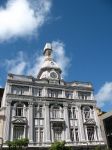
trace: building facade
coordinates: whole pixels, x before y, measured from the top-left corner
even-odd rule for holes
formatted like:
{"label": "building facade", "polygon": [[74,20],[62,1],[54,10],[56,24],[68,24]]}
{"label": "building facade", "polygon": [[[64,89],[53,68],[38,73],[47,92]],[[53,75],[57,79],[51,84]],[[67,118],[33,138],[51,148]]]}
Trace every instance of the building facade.
{"label": "building facade", "polygon": [[112,112],[109,112],[105,113],[99,114],[101,129],[101,132],[105,143],[107,146],[107,148],[112,149]]}
{"label": "building facade", "polygon": [[9,74],[8,75],[3,97],[1,105],[5,110],[5,122],[3,130],[3,136],[4,144],[6,140],[11,140],[23,138],[29,138],[29,147],[42,147],[46,148],[50,146],[54,141],[66,141],[66,145],[71,147],[78,148],[82,147],[86,149],[87,147],[92,148],[98,145],[104,146],[104,144],[101,133],[99,121],[98,116],[96,110],[96,102],[94,98],[93,91],[93,87],[91,83],[87,82],[80,82],[76,81],[72,82],[67,82],[62,79],[61,72],[61,68],[57,64],[52,58],[52,47],[50,43],[46,43],[43,53],[44,57],[44,62],[40,69],[36,79],[32,76],[28,76]]}

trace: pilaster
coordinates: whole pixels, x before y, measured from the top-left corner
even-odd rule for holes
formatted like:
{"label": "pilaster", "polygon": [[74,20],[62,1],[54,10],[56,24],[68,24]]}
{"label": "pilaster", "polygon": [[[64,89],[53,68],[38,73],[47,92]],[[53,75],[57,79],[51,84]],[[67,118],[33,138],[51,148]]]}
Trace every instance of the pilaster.
{"label": "pilaster", "polygon": [[50,133],[50,117],[49,113],[50,115],[49,108],[49,103],[45,103],[45,131],[44,129],[45,133],[45,142],[47,143],[51,142]]}
{"label": "pilaster", "polygon": [[65,134],[66,140],[65,138],[66,142],[71,142],[70,135],[70,127],[68,115],[68,104],[64,104],[64,114],[65,126],[66,130],[64,131],[66,132]]}
{"label": "pilaster", "polygon": [[5,116],[6,118],[4,128],[4,141],[10,140],[10,132],[11,118],[11,102],[7,102],[7,106]]}
{"label": "pilaster", "polygon": [[84,128],[83,123],[82,115],[81,110],[81,105],[78,105],[78,119],[79,133],[79,140],[82,142],[86,141],[85,140]]}
{"label": "pilaster", "polygon": [[100,121],[97,114],[96,109],[94,106],[93,111],[94,109],[94,118],[96,123],[97,129],[96,131],[98,132],[96,134],[98,135],[98,139],[99,141],[103,141],[103,139],[101,133],[100,125]]}
{"label": "pilaster", "polygon": [[34,133],[33,135],[34,131],[33,132],[34,129],[34,121],[33,117],[34,119],[33,112],[33,103],[29,103],[29,142],[31,142],[32,144],[34,137],[33,139]]}

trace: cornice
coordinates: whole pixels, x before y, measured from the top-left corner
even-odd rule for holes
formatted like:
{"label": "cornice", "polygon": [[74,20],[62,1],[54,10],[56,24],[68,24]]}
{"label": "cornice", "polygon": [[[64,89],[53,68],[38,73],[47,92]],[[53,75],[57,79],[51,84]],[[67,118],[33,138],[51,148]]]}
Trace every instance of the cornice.
{"label": "cornice", "polygon": [[55,103],[62,102],[63,103],[64,102],[68,103],[72,105],[72,104],[76,104],[77,102],[77,104],[86,105],[95,105],[96,103],[96,101],[94,100],[85,100],[73,99],[61,98],[47,97],[38,97],[26,95],[19,95],[11,94],[7,94],[7,101],[14,100],[26,101],[29,102],[30,101],[35,102],[39,101],[38,102],[42,101],[45,102],[46,101],[47,102],[51,102],[49,103],[54,102],[52,103],[57,102]]}
{"label": "cornice", "polygon": [[37,86],[51,88],[53,87],[56,88],[70,90],[78,90],[89,91],[93,91],[93,88],[89,87],[85,87],[73,86],[64,85],[58,84],[50,84],[46,82],[47,83],[39,83],[35,82],[31,81],[33,82],[20,81],[12,80],[8,80],[8,83],[13,85],[26,86],[32,86],[36,87]]}

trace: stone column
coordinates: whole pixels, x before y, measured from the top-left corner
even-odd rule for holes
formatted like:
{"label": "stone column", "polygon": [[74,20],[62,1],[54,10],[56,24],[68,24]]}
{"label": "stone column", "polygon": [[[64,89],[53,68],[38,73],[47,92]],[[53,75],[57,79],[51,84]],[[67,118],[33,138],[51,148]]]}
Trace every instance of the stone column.
{"label": "stone column", "polygon": [[97,129],[96,131],[98,132],[96,134],[98,135],[98,139],[99,141],[103,141],[103,139],[101,133],[100,125],[100,121],[97,114],[96,109],[94,106],[93,111],[94,109],[94,118],[96,123]]}
{"label": "stone column", "polygon": [[14,126],[15,125],[11,124],[11,135],[10,140],[13,141],[13,134]]}
{"label": "stone column", "polygon": [[66,139],[65,137],[66,141],[67,142],[71,142],[70,135],[70,127],[68,113],[68,104],[64,104],[64,114],[65,126],[66,130],[64,131],[66,132],[65,135]]}
{"label": "stone column", "polygon": [[30,85],[29,90],[29,95],[32,96],[33,94],[32,87]]}
{"label": "stone column", "polygon": [[44,86],[42,93],[43,97],[48,97],[47,90],[46,86],[45,88]]}
{"label": "stone column", "polygon": [[4,141],[10,140],[10,133],[11,119],[11,102],[7,102],[7,106],[5,116],[6,117],[4,129]]}
{"label": "stone column", "polygon": [[51,133],[50,126],[50,114],[49,107],[49,103],[46,103],[45,106],[45,142],[47,143],[51,142],[50,131]]}
{"label": "stone column", "polygon": [[62,98],[65,98],[65,90],[62,90]]}
{"label": "stone column", "polygon": [[33,139],[34,133],[33,135],[34,131],[35,128],[34,127],[34,122],[33,109],[33,103],[29,103],[29,120],[28,118],[29,124],[28,122],[29,126],[29,142],[31,142],[32,144],[34,137]]}
{"label": "stone column", "polygon": [[82,142],[86,141],[85,140],[84,128],[83,123],[82,115],[81,110],[81,105],[78,105],[78,119],[79,133],[79,140]]}

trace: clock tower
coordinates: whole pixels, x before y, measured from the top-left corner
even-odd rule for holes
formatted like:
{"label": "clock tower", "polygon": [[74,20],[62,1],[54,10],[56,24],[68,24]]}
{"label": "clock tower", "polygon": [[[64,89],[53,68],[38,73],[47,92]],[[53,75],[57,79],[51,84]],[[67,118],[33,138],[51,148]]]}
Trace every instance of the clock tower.
{"label": "clock tower", "polygon": [[46,45],[45,45],[43,53],[44,57],[44,63],[43,63],[39,72],[37,76],[38,79],[47,79],[56,80],[60,80],[61,78],[61,72],[62,72],[60,68],[57,63],[53,60],[52,55],[53,50],[52,47],[51,43],[46,43]]}

